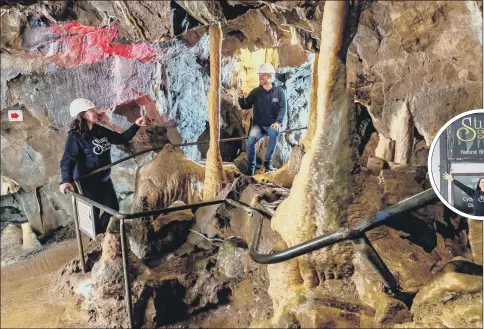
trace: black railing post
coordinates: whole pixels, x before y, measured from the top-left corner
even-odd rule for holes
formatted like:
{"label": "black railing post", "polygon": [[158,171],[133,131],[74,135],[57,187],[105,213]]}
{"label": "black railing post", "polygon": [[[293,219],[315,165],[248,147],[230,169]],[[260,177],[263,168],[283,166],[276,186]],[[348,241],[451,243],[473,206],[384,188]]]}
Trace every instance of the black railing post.
{"label": "black railing post", "polygon": [[75,195],[73,193],[72,198],[72,202],[74,214],[74,219],[76,234],[79,252],[80,261],[82,272],[82,273],[86,273],[84,256],[82,240],[79,224],[78,214],[77,205],[77,200]]}
{"label": "black railing post", "polygon": [[354,241],[357,246],[359,251],[367,258],[373,268],[379,276],[384,285],[391,293],[396,294],[398,293],[398,283],[393,275],[372,245],[365,233],[363,233],[362,237],[358,238]]}
{"label": "black railing post", "polygon": [[122,254],[123,268],[124,273],[125,289],[125,294],[127,311],[128,315],[129,325],[130,328],[134,328],[133,319],[132,305],[131,292],[131,285],[130,281],[129,272],[128,251],[126,245],[125,222],[125,218],[120,218],[120,234]]}

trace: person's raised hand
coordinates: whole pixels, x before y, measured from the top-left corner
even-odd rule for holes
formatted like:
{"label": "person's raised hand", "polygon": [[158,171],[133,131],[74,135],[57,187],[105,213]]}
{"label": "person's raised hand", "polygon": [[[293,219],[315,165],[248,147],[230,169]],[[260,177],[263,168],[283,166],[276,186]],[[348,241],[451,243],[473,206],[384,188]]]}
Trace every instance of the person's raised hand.
{"label": "person's raised hand", "polygon": [[274,122],[276,123],[273,123],[270,127],[275,130],[278,131],[280,130],[280,124],[278,122]]}
{"label": "person's raised hand", "polygon": [[73,191],[73,187],[71,183],[67,182],[68,183],[64,183],[60,185],[60,192],[64,194],[68,194],[67,193],[68,190]]}
{"label": "person's raised hand", "polygon": [[141,127],[146,127],[147,125],[147,121],[145,117],[146,116],[142,116],[137,119],[136,118],[135,124],[136,124]]}
{"label": "person's raised hand", "polygon": [[237,92],[239,97],[240,98],[244,98],[244,93],[242,89],[240,87]]}
{"label": "person's raised hand", "polygon": [[446,172],[443,175],[443,177],[444,179],[450,181],[451,183],[454,179],[454,177],[452,176],[453,175]]}

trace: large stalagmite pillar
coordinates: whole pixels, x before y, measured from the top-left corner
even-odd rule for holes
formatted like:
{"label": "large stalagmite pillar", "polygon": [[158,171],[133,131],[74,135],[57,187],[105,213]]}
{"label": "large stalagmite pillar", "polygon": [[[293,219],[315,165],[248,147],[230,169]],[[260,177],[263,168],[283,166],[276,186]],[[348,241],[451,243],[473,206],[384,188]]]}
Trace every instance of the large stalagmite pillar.
{"label": "large stalagmite pillar", "polygon": [[220,135],[220,91],[221,69],[221,55],[222,31],[219,22],[210,26],[209,30],[210,42],[210,88],[208,94],[208,104],[210,132],[210,145],[207,154],[203,195],[203,200],[209,200],[214,198],[217,194],[226,178],[220,153],[219,137]]}
{"label": "large stalagmite pillar", "polygon": [[[346,211],[352,191],[351,180],[354,163],[351,135],[354,128],[354,106],[352,98],[346,89],[346,70],[345,61],[346,51],[345,28],[349,5],[348,1],[325,1],[318,69],[317,120],[315,132],[309,151],[304,155],[300,169],[294,180],[290,194],[277,210],[272,220],[272,228],[279,233],[288,247],[295,245],[339,228],[346,225]],[[297,309],[316,287],[326,280],[347,278],[353,274],[352,255],[353,251],[351,242],[343,242],[334,245],[280,264],[268,265],[270,284],[269,292],[274,304],[274,324],[279,325],[291,314],[299,319]]]}
{"label": "large stalagmite pillar", "polygon": [[309,117],[307,130],[304,139],[300,142],[303,144],[306,151],[309,150],[311,142],[314,136],[316,130],[317,120],[317,112],[318,78],[318,74],[319,54],[316,54],[313,63],[312,67],[311,84],[310,94],[309,111]]}

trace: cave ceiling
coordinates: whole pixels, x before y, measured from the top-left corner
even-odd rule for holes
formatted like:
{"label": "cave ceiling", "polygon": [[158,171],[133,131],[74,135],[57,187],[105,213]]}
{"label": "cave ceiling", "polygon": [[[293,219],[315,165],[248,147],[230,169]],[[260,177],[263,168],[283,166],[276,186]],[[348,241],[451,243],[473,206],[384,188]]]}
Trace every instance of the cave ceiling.
{"label": "cave ceiling", "polygon": [[[324,1],[240,1],[232,0],[188,1],[184,0],[166,1],[20,1],[5,0],[1,6],[1,52],[13,54],[32,54],[32,39],[49,40],[44,33],[39,37],[37,30],[62,26],[69,22],[76,22],[83,27],[111,28],[116,31],[115,41],[127,44],[143,42],[162,44],[175,38],[180,38],[190,45],[195,44],[205,33],[209,24],[221,22],[225,37],[223,46],[225,55],[231,55],[240,48],[247,48],[252,51],[262,48],[280,47],[289,44],[299,43],[306,51],[318,51]],[[42,46],[40,41],[33,44],[38,48]]]}

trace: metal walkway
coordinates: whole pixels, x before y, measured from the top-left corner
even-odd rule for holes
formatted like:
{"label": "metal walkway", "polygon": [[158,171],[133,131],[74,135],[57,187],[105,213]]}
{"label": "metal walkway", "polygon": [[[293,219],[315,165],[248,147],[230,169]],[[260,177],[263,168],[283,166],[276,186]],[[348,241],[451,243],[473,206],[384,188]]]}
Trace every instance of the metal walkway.
{"label": "metal walkway", "polygon": [[[176,211],[190,209],[195,210],[203,207],[221,204],[228,204],[244,210],[252,217],[256,217],[259,222],[254,232],[250,252],[250,256],[255,262],[263,264],[272,264],[282,262],[343,241],[353,239],[355,243],[364,245],[364,252],[373,265],[385,286],[391,294],[398,295],[397,281],[376,252],[364,232],[383,225],[390,220],[396,219],[402,215],[424,207],[438,200],[437,196],[431,188],[416,195],[378,212],[360,221],[352,226],[343,228],[291,247],[285,250],[266,254],[262,254],[258,252],[263,221],[269,220],[272,216],[269,212],[251,207],[241,202],[227,198],[223,200],[216,200],[175,207],[151,210],[129,214],[121,213],[73,191],[69,191],[72,197],[72,201],[75,217],[75,226],[79,250],[79,255],[82,270],[85,274],[85,261],[78,216],[77,201],[79,199],[110,214],[120,221],[120,232],[126,296],[125,296],[130,328],[133,328],[133,311],[131,295],[131,285],[129,276],[128,247],[126,240],[125,221],[144,217],[170,213]],[[96,173],[107,169],[141,154],[163,149],[159,147],[142,151],[121,159],[107,166],[100,168],[81,178],[82,179]],[[239,137],[220,140],[220,142],[227,142],[246,139],[248,137]],[[206,142],[175,144],[174,147],[210,143]],[[287,130],[280,133],[304,129],[304,127]]]}

